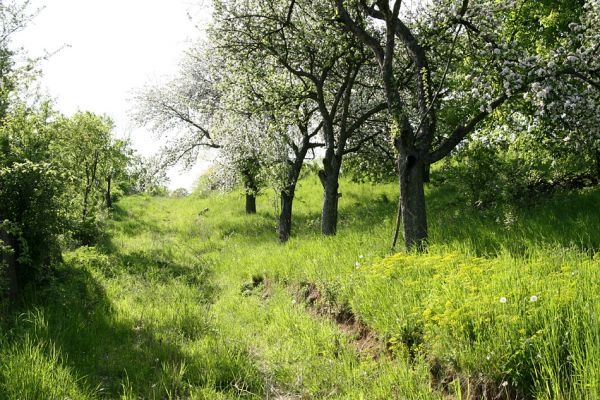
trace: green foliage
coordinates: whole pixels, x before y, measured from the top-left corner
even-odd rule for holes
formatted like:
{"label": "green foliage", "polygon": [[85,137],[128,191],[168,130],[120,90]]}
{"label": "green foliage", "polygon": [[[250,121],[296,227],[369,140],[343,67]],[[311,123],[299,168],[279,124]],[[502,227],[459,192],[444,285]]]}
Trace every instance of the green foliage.
{"label": "green foliage", "polygon": [[44,261],[56,254],[57,246],[57,234],[61,232],[64,224],[61,213],[61,197],[64,191],[64,178],[52,165],[47,163],[35,164],[29,161],[22,163],[15,163],[8,167],[0,169],[0,202],[4,203],[1,219],[10,221],[14,224],[19,243],[18,261],[21,265],[30,267],[50,264]]}
{"label": "green foliage", "polygon": [[343,167],[343,171],[346,176],[351,176],[353,180],[360,182],[390,182],[397,179],[398,175],[397,170],[396,156],[392,148],[390,139],[385,135],[381,134],[366,143],[363,143],[355,153],[351,153],[346,156]]}
{"label": "green foliage", "polygon": [[511,146],[511,150],[520,154],[523,161],[529,169],[537,171],[540,181],[545,181],[551,184],[561,185],[568,189],[570,181],[575,186],[578,180],[580,187],[594,183],[600,183],[600,143],[599,138],[592,134],[579,132],[570,130],[566,127],[552,126],[548,123],[544,123],[534,130],[527,132],[521,132]]}
{"label": "green foliage", "polygon": [[[27,359],[31,347],[45,356],[32,364],[32,374],[17,373],[13,367],[0,368],[0,382],[10,382],[2,389],[13,394],[34,376],[50,376],[47,393],[82,393],[85,398],[262,398],[274,396],[344,399],[439,399],[451,393],[476,396],[483,388],[498,395],[497,388],[536,399],[565,398],[594,398],[597,392],[598,331],[591,317],[597,312],[598,259],[593,250],[600,247],[598,203],[600,192],[591,189],[557,195],[535,206],[515,205],[510,222],[500,206],[484,214],[464,204],[448,184],[429,190],[432,244],[428,255],[389,254],[388,245],[396,202],[396,184],[361,185],[342,179],[340,203],[342,234],[326,239],[319,234],[318,217],[321,200],[318,178],[310,174],[300,181],[297,195],[296,234],[285,247],[273,237],[276,197],[267,192],[258,197],[260,213],[250,217],[243,213],[241,191],[225,194],[207,192],[182,198],[140,196],[126,197],[116,204],[105,243],[68,252],[48,285],[26,296],[29,310],[2,336],[0,355],[10,354],[9,359]],[[366,327],[359,332],[326,316],[343,309]],[[321,308],[302,303],[304,293],[322,296]]]}
{"label": "green foliage", "polygon": [[550,48],[562,42],[568,34],[569,30],[569,23],[577,21],[583,13],[585,0],[540,0],[536,1],[524,0],[519,0],[513,12],[507,16],[508,20],[507,25],[507,36],[515,37],[518,41],[534,48],[541,52],[545,52]]}
{"label": "green foliage", "polygon": [[128,164],[123,177],[120,181],[119,185],[123,194],[128,195],[145,193],[149,194],[166,195],[167,189],[165,185],[168,180],[166,172],[159,159],[153,157],[147,158],[142,157],[134,153],[129,156]]}
{"label": "green foliage", "polygon": [[170,193],[170,194],[172,197],[181,198],[189,196],[189,192],[184,188],[178,188]]}
{"label": "green foliage", "polygon": [[105,213],[104,207],[107,197],[106,177],[110,176],[114,187],[119,191],[119,182],[124,179],[129,153],[126,143],[113,140],[110,135],[110,125],[108,121],[88,113],[75,115],[71,120],[56,114],[49,103],[42,103],[32,107],[14,106],[0,124],[0,222],[4,221],[9,228],[18,265],[18,277],[21,284],[47,279],[47,273],[40,273],[59,260],[63,238],[73,237],[85,243],[90,243],[96,240],[102,230],[102,220]]}
{"label": "green foliage", "polygon": [[445,160],[440,168],[434,169],[432,178],[434,183],[446,182],[455,188],[459,196],[465,200],[468,205],[472,207],[485,208],[496,207],[512,203],[517,199],[525,198],[527,191],[529,169],[518,157],[512,156],[498,146],[485,144],[479,141],[471,141],[452,158]]}
{"label": "green foliage", "polygon": [[52,146],[53,156],[60,159],[62,166],[71,172],[73,177],[72,194],[74,201],[73,206],[79,208],[78,213],[84,227],[89,224],[87,220],[95,220],[95,214],[106,202],[107,178],[115,179],[115,185],[118,177],[124,175],[128,160],[126,144],[121,141],[115,141],[112,137],[113,122],[107,117],[99,116],[89,112],[79,112],[69,118],[63,117],[57,121],[58,129],[58,135]]}
{"label": "green foliage", "polygon": [[30,113],[18,109],[0,125],[0,204],[0,221],[6,221],[12,229],[10,233],[15,239],[17,248],[13,249],[19,263],[23,268],[21,272],[24,277],[32,278],[38,269],[49,265],[59,255],[58,242],[58,235],[64,231],[67,222],[65,193],[67,189],[69,177],[65,170],[50,158],[50,145],[53,135],[53,126],[44,122],[46,110],[42,109],[37,113]]}
{"label": "green foliage", "polygon": [[[600,339],[598,331],[586,321],[585,315],[593,315],[600,304],[600,298],[592,288],[597,285],[600,257],[593,260],[576,252],[562,251],[551,257],[545,251],[524,261],[505,254],[489,259],[471,257],[452,252],[442,252],[422,256],[399,254],[377,261],[372,268],[362,270],[354,277],[359,284],[352,293],[351,306],[369,324],[392,339],[395,351],[411,351],[429,359],[432,364],[438,363],[467,381],[478,374],[485,376],[491,387],[506,381],[515,390],[527,396],[535,393],[564,398],[571,396],[589,398],[597,395],[597,388],[589,383],[597,382],[597,371],[588,367],[596,362],[591,356],[598,350],[591,346]],[[549,381],[552,387],[549,393],[545,386]]]}
{"label": "green foliage", "polygon": [[469,205],[482,209],[501,208],[520,203],[532,203],[541,196],[560,190],[566,191],[594,185],[598,183],[596,167],[596,151],[583,146],[571,147],[545,140],[540,144],[541,133],[520,133],[514,140],[499,137],[494,141],[493,134],[470,141],[439,167],[434,168],[432,175],[433,185],[447,183],[455,189],[457,195]]}

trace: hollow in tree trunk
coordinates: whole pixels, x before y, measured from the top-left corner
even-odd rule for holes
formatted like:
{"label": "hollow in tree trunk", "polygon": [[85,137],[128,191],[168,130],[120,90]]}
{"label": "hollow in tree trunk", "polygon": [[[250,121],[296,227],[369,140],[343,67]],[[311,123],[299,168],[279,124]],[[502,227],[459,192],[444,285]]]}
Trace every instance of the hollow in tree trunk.
{"label": "hollow in tree trunk", "polygon": [[292,210],[295,188],[295,186],[290,186],[281,192],[281,210],[279,219],[278,232],[279,241],[283,243],[287,241],[291,235],[292,219]]}

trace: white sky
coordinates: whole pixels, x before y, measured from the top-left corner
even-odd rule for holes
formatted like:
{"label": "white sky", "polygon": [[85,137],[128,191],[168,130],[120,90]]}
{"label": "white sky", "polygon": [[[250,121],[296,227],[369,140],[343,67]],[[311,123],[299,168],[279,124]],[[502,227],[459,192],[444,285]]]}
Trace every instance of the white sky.
{"label": "white sky", "polygon": [[[56,102],[57,109],[69,116],[79,109],[108,115],[116,122],[116,132],[119,137],[130,137],[135,147],[143,154],[152,154],[160,145],[147,130],[134,127],[128,119],[132,91],[176,72],[179,60],[192,41],[202,35],[202,29],[209,19],[209,14],[200,0],[32,0],[33,7],[45,7],[37,17],[21,32],[14,36],[13,43],[24,48],[28,54],[35,57],[54,52],[66,45],[63,49],[42,63],[41,85]],[[170,171],[171,188],[185,187],[190,189],[201,171],[207,166],[207,162],[201,162],[189,173],[176,170]]]}

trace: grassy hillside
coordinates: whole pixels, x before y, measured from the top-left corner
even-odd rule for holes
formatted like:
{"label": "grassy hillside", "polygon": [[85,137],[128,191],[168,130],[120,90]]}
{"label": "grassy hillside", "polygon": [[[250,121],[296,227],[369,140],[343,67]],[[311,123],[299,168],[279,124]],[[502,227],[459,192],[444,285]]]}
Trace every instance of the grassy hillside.
{"label": "grassy hillside", "polygon": [[0,398],[43,399],[139,399],[185,398],[354,399],[531,398],[599,398],[600,389],[599,260],[600,238],[600,189],[559,195],[528,208],[509,207],[486,212],[465,208],[449,187],[428,192],[432,247],[426,256],[389,252],[397,194],[396,185],[360,185],[343,181],[338,237],[326,238],[318,234],[321,190],[315,177],[302,180],[295,203],[294,237],[284,246],[275,241],[277,199],[269,192],[259,197],[257,216],[244,215],[242,195],[196,194],[182,199],[135,196],[119,201],[105,239],[96,248],[81,248],[69,253],[42,291],[31,291],[0,338]]}

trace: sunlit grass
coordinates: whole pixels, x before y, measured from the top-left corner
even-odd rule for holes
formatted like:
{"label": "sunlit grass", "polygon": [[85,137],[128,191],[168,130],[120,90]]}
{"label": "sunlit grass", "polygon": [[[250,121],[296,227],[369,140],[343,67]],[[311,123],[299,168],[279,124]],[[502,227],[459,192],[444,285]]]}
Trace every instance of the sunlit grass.
{"label": "sunlit grass", "polygon": [[[341,187],[339,235],[325,238],[319,234],[321,187],[313,175],[301,182],[294,205],[293,237],[285,246],[278,243],[276,235],[277,197],[268,190],[259,197],[257,215],[244,215],[242,194],[195,194],[183,199],[136,196],[122,199],[116,206],[107,237],[95,248],[82,248],[66,254],[52,281],[36,292],[30,290],[10,329],[0,336],[0,398],[65,398],[268,398],[362,399],[476,397],[484,392],[542,399],[561,398],[596,398],[600,376],[600,329],[597,322],[600,297],[596,294],[600,276],[594,255],[600,247],[600,190],[557,195],[529,208],[510,207],[483,211],[465,208],[449,187],[429,191],[431,249],[427,255],[397,254],[389,250],[397,197],[397,185],[361,185],[343,181]],[[323,303],[335,310],[350,310],[369,327],[381,347],[376,355],[357,350],[355,334],[298,300],[298,287],[310,283],[317,285]]]}

